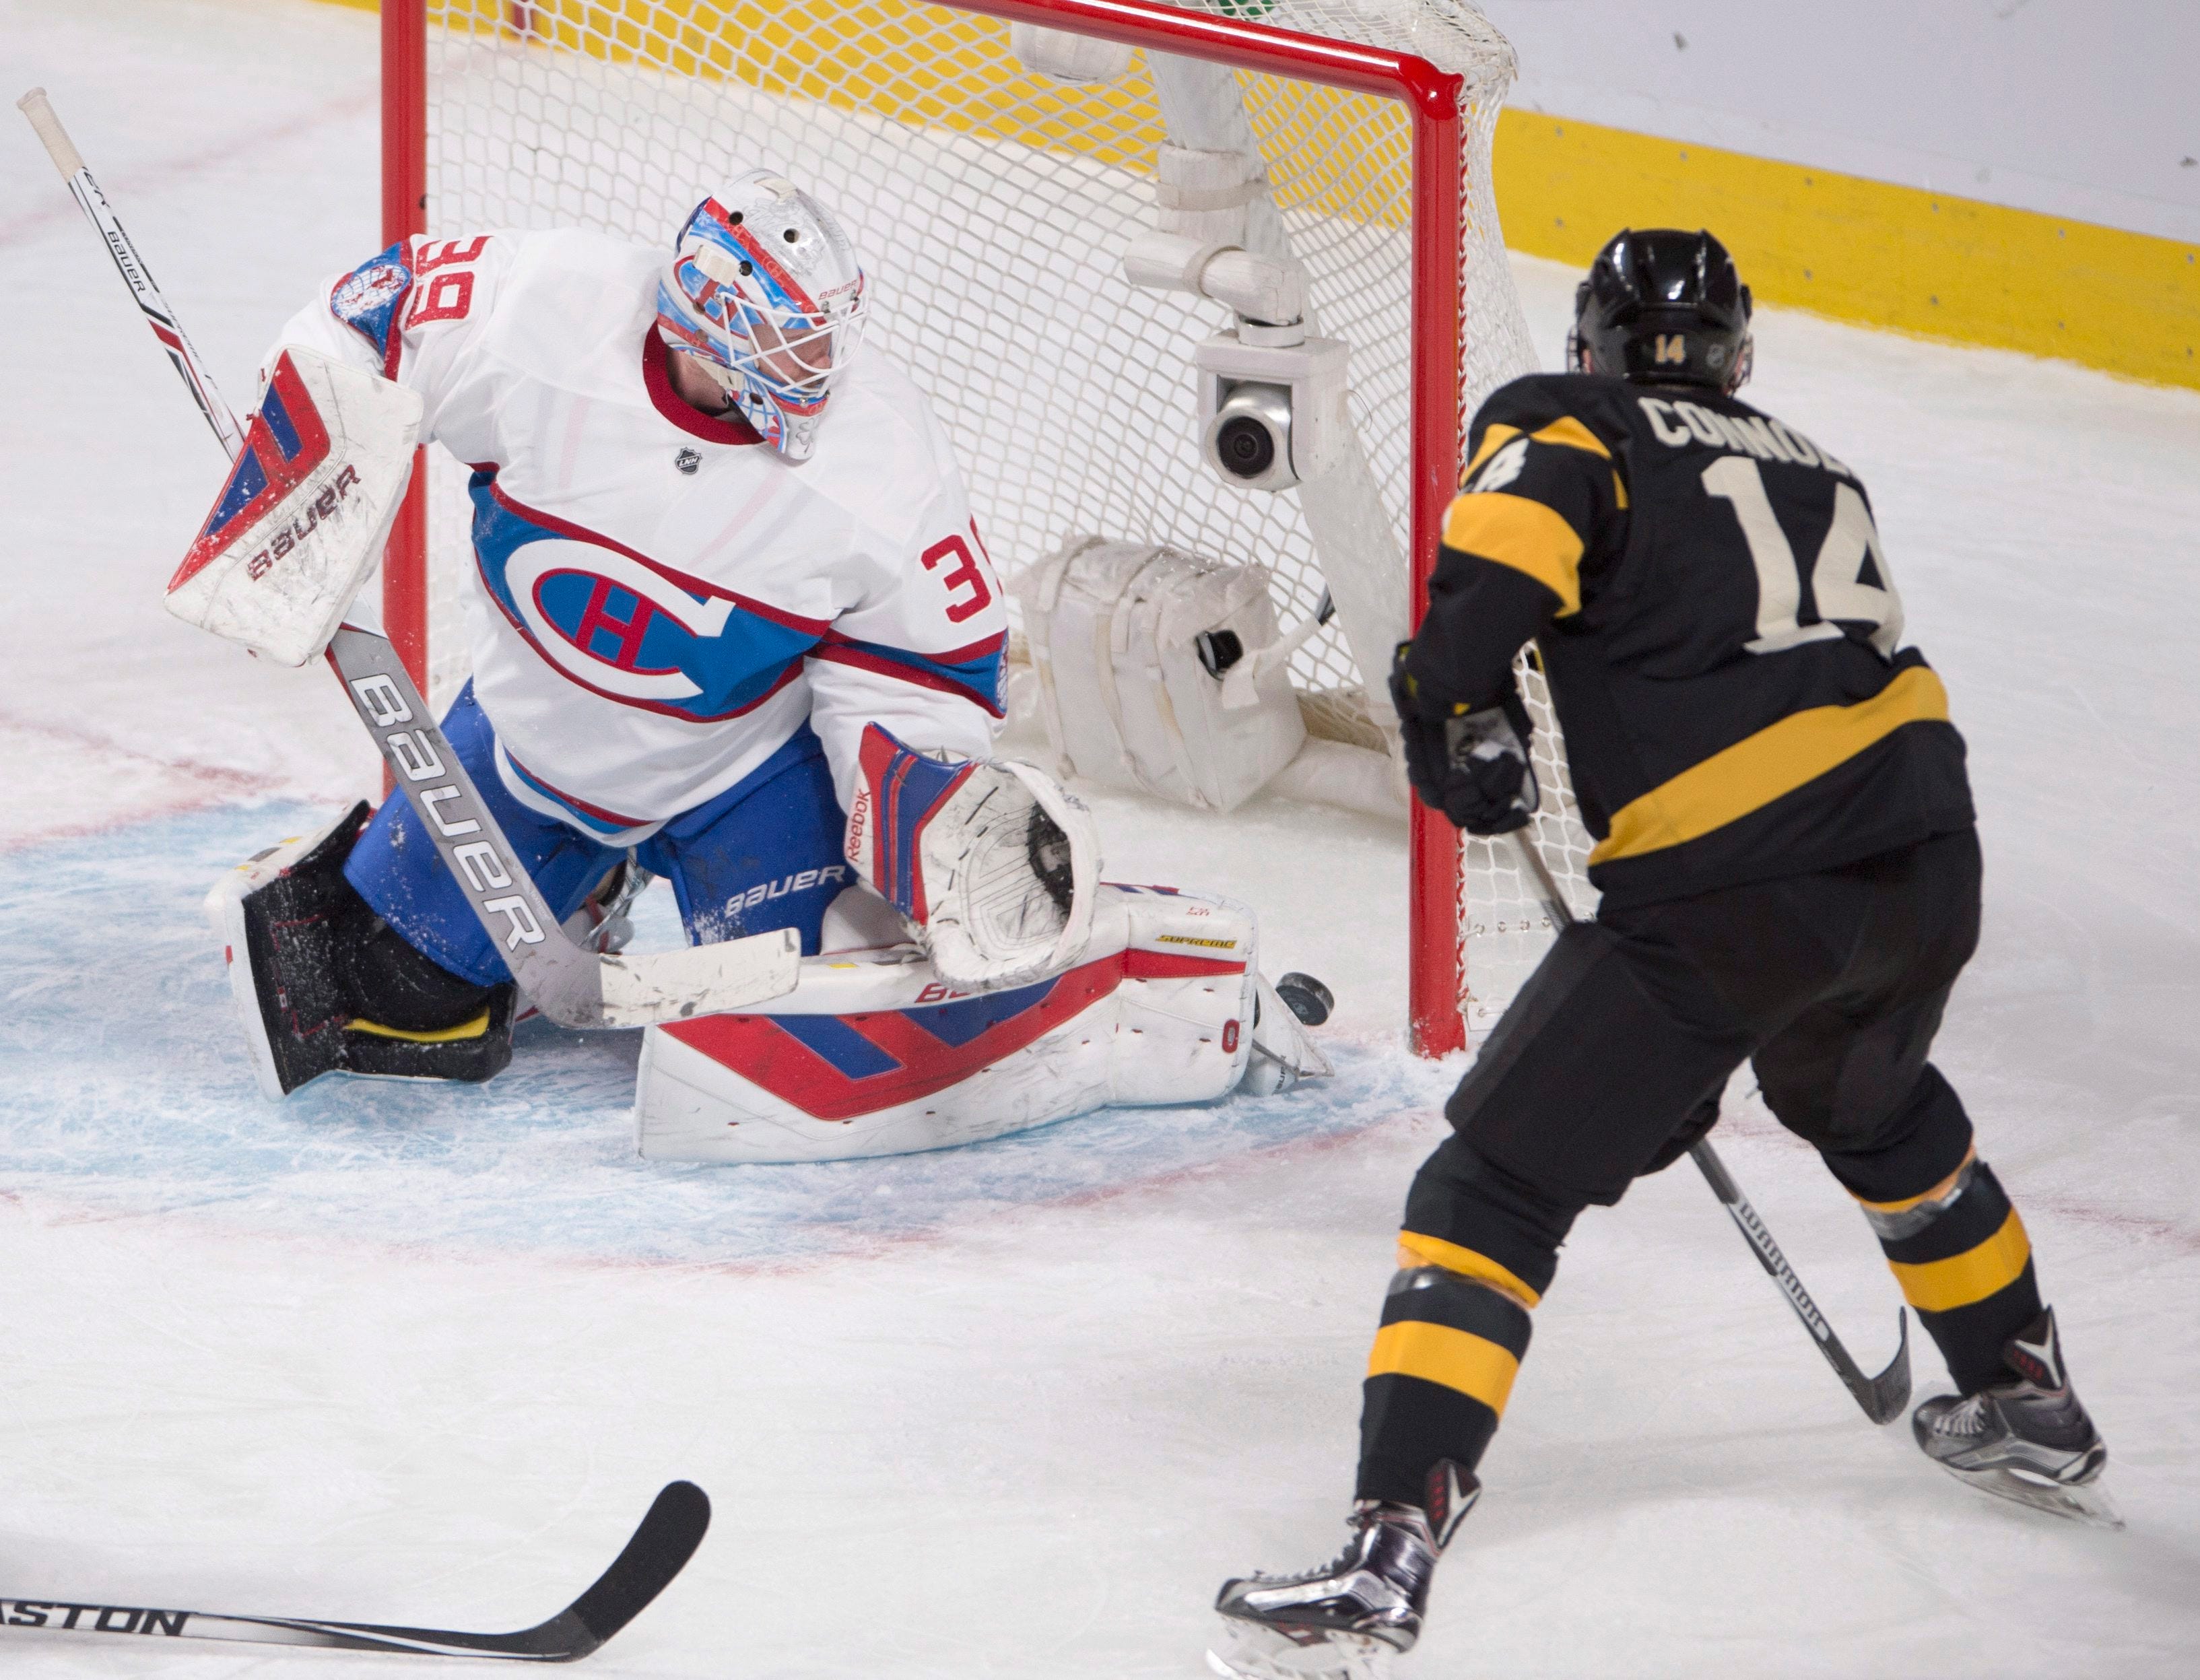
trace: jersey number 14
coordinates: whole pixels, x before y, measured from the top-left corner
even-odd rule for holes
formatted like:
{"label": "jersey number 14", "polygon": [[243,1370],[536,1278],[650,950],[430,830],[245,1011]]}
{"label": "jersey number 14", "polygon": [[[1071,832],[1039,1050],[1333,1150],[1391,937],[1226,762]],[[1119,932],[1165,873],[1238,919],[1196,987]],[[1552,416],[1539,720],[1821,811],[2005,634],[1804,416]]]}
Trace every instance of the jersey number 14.
{"label": "jersey number 14", "polygon": [[[1904,614],[1869,507],[1855,488],[1843,482],[1834,484],[1832,518],[1809,575],[1817,621],[1801,623],[1803,571],[1773,507],[1757,461],[1746,456],[1727,455],[1706,468],[1701,477],[1707,495],[1731,504],[1758,576],[1757,637],[1745,645],[1752,653],[1771,653],[1812,641],[1841,638],[1840,622],[1872,625],[1869,641],[1883,658],[1891,657],[1900,640]],[[1867,556],[1881,583],[1875,586],[1862,581]]]}

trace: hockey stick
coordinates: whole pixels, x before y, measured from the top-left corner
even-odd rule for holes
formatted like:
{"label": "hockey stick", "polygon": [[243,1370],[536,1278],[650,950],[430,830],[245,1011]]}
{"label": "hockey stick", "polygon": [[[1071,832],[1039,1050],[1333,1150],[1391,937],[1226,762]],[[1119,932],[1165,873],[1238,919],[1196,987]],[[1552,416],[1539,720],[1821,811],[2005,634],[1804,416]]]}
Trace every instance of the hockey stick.
{"label": "hockey stick", "polygon": [[43,88],[33,88],[18,102],[64,179],[69,190],[98,234],[143,317],[226,454],[233,460],[243,443],[233,414],[213,385],[203,364],[54,112]]}
{"label": "hockey stick", "polygon": [[[1906,1309],[1898,1308],[1899,1347],[1893,1361],[1875,1377],[1868,1376],[1855,1361],[1802,1285],[1762,1219],[1746,1197],[1706,1137],[1690,1145],[1690,1156],[1770,1277],[1866,1416],[1875,1424],[1884,1424],[1902,1415],[1912,1389],[1908,1349]],[[1537,883],[1538,893],[1556,925],[1564,929],[1577,920],[1525,826],[1513,832],[1519,854]]]}
{"label": "hockey stick", "polygon": [[710,1524],[710,1502],[703,1490],[677,1480],[663,1488],[626,1546],[600,1578],[562,1612],[535,1626],[508,1634],[481,1634],[445,1630],[51,1601],[0,1599],[0,1636],[20,1631],[113,1635],[264,1643],[355,1651],[552,1662],[572,1661],[588,1656],[621,1630],[672,1581],[698,1548]]}
{"label": "hockey stick", "polygon": [[[571,941],[542,899],[388,641],[380,632],[346,623],[332,640],[326,654],[400,787],[405,787],[424,829],[527,998],[550,1020],[576,1028],[634,1027],[696,1016],[734,1011],[793,991],[799,974],[799,936],[791,928],[668,952],[623,956],[597,954]],[[149,325],[232,462],[243,448],[243,431],[40,88],[17,102],[106,246]]]}

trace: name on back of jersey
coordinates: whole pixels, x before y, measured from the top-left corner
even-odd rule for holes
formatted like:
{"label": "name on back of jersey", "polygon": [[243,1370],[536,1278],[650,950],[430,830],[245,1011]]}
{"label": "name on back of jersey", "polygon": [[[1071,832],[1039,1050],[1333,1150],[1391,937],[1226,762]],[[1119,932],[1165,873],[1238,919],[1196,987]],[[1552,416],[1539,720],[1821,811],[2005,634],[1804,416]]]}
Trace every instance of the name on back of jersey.
{"label": "name on back of jersey", "polygon": [[1724,414],[1686,400],[1638,396],[1637,401],[1659,442],[1673,448],[1707,447],[1748,454],[1759,460],[1780,460],[1806,467],[1818,467],[1852,479],[1857,476],[1848,466],[1807,437],[1766,415],[1752,415],[1746,418]]}

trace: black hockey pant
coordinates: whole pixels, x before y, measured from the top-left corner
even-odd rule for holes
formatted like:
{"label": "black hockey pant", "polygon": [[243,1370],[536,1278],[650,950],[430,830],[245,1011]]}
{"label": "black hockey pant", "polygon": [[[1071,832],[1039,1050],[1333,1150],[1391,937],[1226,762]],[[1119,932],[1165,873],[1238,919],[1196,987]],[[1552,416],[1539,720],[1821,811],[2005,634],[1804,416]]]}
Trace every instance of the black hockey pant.
{"label": "black hockey pant", "polygon": [[1517,997],[1446,1108],[1455,1131],[1420,1168],[1407,1198],[1399,1271],[1386,1301],[1365,1388],[1359,1496],[1419,1504],[1430,1468],[1446,1458],[1472,1469],[1494,1431],[1529,1339],[1530,1309],[1553,1279],[1559,1246],[1586,1204],[1615,1204],[1633,1179],[1673,1159],[1711,1122],[1729,1074],[1751,1059],[1768,1105],[1785,1127],[1818,1147],[1835,1178],[1864,1204],[1897,1276],[1965,1393],[2003,1377],[2002,1344],[2039,1310],[2024,1230],[1989,1169],[1972,1159],[1972,1127],[1955,1092],[1927,1058],[1951,988],[1978,939],[1981,863],[1975,830],[1966,828],[1849,866],[1624,910],[1566,929]]}

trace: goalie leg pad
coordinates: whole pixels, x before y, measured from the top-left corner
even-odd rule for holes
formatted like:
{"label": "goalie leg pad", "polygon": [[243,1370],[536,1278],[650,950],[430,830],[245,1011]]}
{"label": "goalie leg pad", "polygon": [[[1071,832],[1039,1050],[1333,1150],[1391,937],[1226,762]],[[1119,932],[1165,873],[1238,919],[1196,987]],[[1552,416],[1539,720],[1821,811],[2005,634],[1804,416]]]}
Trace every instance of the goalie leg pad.
{"label": "goalie leg pad", "polygon": [[973,994],[949,986],[913,948],[805,960],[799,988],[765,1013],[717,1016],[649,1028],[645,1039],[635,1102],[639,1151],[652,1159],[731,1162],[818,1160],[905,1153],[984,1140],[1115,1104],[1175,1105],[1215,1100],[1238,1086],[1250,1051],[1255,950],[1251,913],[1225,900],[1151,888],[1098,887],[1091,940],[1076,967],[1023,986]]}
{"label": "goalie leg pad", "polygon": [[344,879],[343,866],[366,822],[368,808],[362,801],[336,822],[312,836],[287,840],[247,862],[216,884],[207,899],[209,917],[224,946],[232,994],[263,1094],[277,1100],[325,1073],[340,1072],[376,1077],[484,1080],[510,1061],[514,987],[475,986],[441,969],[399,938],[366,907]]}

